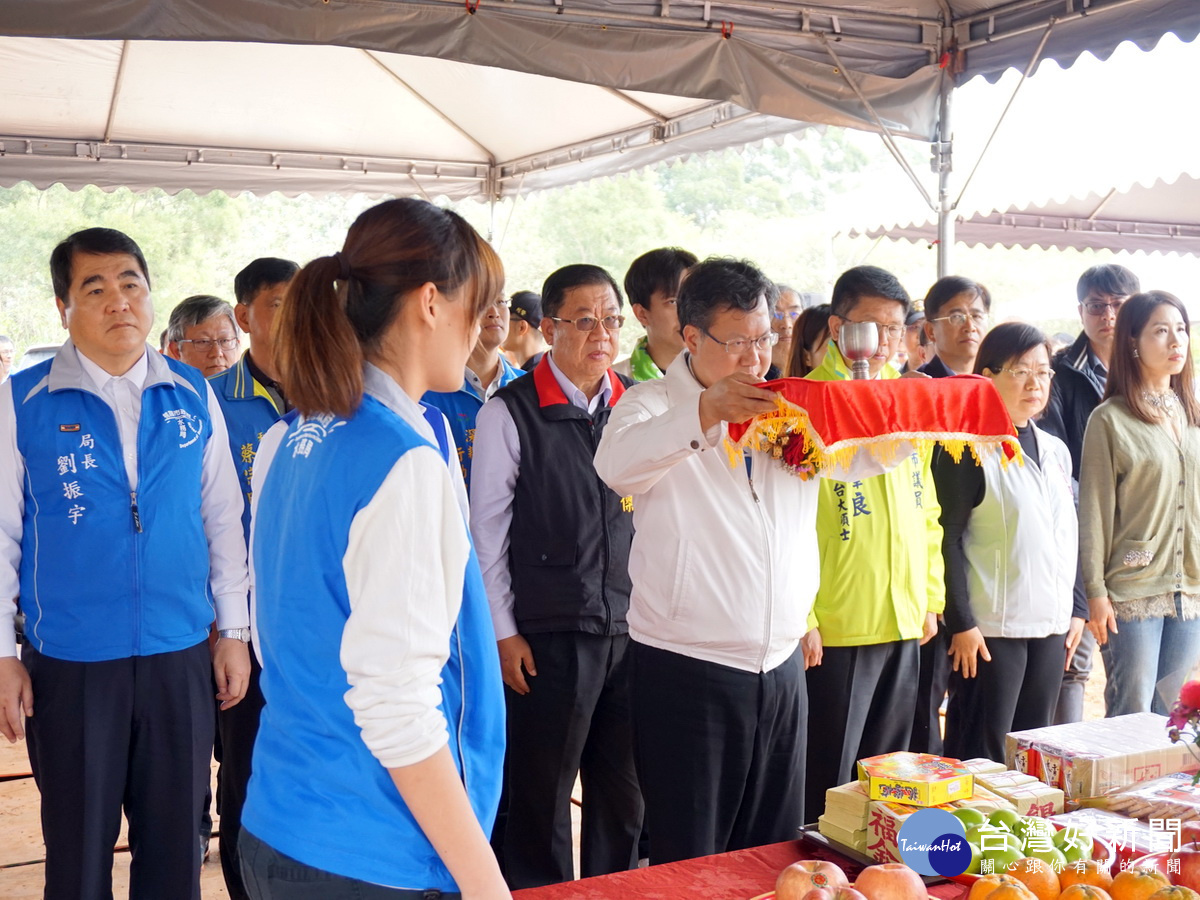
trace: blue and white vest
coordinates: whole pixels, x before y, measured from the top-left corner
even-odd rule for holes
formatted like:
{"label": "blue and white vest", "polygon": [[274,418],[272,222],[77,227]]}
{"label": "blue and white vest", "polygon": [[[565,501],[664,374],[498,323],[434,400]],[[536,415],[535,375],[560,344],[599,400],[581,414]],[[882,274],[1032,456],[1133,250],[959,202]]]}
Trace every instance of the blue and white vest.
{"label": "blue and white vest", "polygon": [[63,660],[92,662],[183,650],[204,640],[215,617],[209,589],[209,550],[201,516],[201,489],[204,448],[212,433],[205,380],[196,369],[151,353],[137,436],[138,488],[133,493],[125,470],[116,416],[81,368],[74,346],[67,342],[53,359],[11,376],[18,445],[25,467],[20,599],[27,639],[38,652]]}
{"label": "blue and white vest", "polygon": [[[318,869],[376,884],[455,891],[455,882],[402,800],[386,768],[368,751],[344,697],[349,687],[340,660],[341,639],[351,608],[342,566],[353,519],[372,499],[398,460],[411,449],[430,445],[383,403],[368,395],[352,418],[299,417],[290,425],[256,498],[256,533],[272,536],[254,546],[257,644],[263,659],[262,689],[266,700],[254,753],[253,772],[243,816],[244,827],[277,850]],[[498,804],[504,744],[504,701],[490,613],[474,549],[465,568],[462,605],[449,641],[449,658],[441,673],[441,710],[447,722],[450,751],[484,833],[490,833]]]}

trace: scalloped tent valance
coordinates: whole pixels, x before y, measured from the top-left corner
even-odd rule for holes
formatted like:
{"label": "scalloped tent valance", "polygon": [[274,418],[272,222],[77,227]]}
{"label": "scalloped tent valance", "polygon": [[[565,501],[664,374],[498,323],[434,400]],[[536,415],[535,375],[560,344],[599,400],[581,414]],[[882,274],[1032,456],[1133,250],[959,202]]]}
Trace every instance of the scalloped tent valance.
{"label": "scalloped tent valance", "polygon": [[1085,50],[1104,58],[1124,39],[1148,48],[1170,31],[1189,41],[1200,31],[1200,4],[1185,0],[863,0],[844,5],[742,0],[61,0],[0,0],[0,186],[17,183],[117,186],[299,192],[355,191],[493,198],[624,172],[667,159],[774,138],[812,124],[834,124],[926,139],[936,137],[940,94],[946,77],[997,76],[1011,66],[1026,66],[1035,51],[1068,65]]}

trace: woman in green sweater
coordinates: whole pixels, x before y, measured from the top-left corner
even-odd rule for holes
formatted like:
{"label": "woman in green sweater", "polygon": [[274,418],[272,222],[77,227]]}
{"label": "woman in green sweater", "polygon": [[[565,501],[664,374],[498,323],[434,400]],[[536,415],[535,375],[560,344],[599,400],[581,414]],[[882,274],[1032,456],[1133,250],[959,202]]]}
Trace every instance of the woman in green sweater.
{"label": "woman in green sweater", "polygon": [[1092,414],[1085,433],[1080,476],[1080,550],[1090,615],[1089,628],[1101,646],[1107,677],[1105,696],[1108,717],[1150,710],[1165,715],[1177,697],[1179,688],[1200,660],[1200,405],[1195,394],[1188,315],[1182,303],[1168,292],[1152,291],[1131,296],[1118,314],[1104,402]]}

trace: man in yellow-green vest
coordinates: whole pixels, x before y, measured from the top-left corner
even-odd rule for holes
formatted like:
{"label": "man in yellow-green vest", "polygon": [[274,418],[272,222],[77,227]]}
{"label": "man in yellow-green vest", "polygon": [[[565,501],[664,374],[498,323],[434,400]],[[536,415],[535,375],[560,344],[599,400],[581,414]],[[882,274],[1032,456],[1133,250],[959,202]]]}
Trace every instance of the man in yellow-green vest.
{"label": "man in yellow-green vest", "polygon": [[697,262],[696,256],[680,247],[653,249],[634,260],[626,274],[624,284],[632,312],[647,333],[636,344],[630,356],[614,364],[613,369],[618,373],[639,382],[661,378],[667,368],[683,349],[683,340],[676,310],[676,296],[686,271]]}
{"label": "man in yellow-green vest", "polygon": [[[822,480],[817,519],[821,579],[804,643],[809,696],[822,698],[809,717],[805,807],[813,816],[825,807],[825,790],[853,779],[857,759],[909,748],[919,671],[919,646],[937,633],[937,616],[944,606],[941,514],[930,472],[929,454],[914,453],[889,473],[850,482]],[[910,298],[894,276],[878,267],[860,266],[843,273],[832,290],[831,341],[824,361],[808,378],[831,381],[851,378],[849,366],[838,347],[838,336],[844,323],[873,322],[879,328],[880,348],[868,364],[872,379],[901,377],[888,362],[903,340]]]}

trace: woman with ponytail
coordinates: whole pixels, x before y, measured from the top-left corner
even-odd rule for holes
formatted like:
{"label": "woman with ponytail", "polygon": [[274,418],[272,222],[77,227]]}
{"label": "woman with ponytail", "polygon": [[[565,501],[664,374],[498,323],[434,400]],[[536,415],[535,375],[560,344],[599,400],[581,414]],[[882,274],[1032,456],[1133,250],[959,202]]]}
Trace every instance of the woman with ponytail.
{"label": "woman with ponytail", "polygon": [[460,217],[423,201],[400,199],[368,209],[353,223],[341,252],[312,261],[296,277],[278,317],[277,357],[283,383],[297,410],[265,436],[255,462],[251,553],[255,576],[255,646],[262,658],[265,706],[255,749],[240,846],[246,885],[255,900],[427,897],[497,898],[509,896],[488,842],[498,801],[503,752],[504,705],[490,613],[467,527],[457,458],[453,459],[418,400],[427,391],[454,391],[478,334],[480,313],[503,289],[502,265],[489,245]]}

